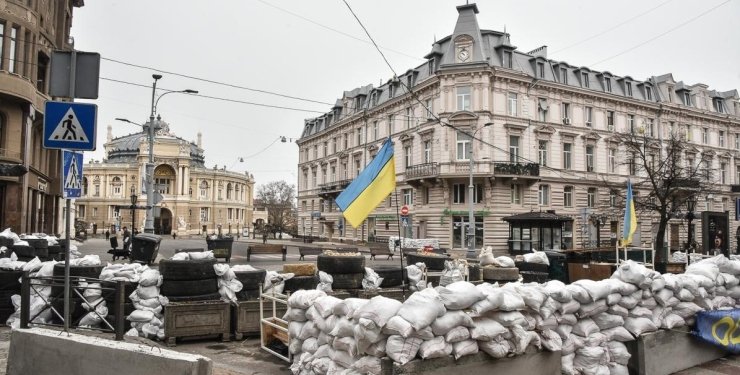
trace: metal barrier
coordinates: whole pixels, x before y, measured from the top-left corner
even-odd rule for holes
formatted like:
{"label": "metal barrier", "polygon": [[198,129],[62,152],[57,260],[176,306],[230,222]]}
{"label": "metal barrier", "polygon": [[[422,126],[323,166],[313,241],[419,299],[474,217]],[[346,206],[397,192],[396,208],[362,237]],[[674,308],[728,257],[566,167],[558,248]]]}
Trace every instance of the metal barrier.
{"label": "metal barrier", "polygon": [[[124,305],[126,300],[125,291],[125,281],[110,281],[74,276],[70,278],[70,297],[77,296],[84,301],[88,300],[83,296],[86,289],[98,289],[102,292],[96,304],[85,302],[90,308],[89,312],[92,312],[101,319],[101,327],[96,328],[79,326],[81,318],[75,321],[70,321],[70,328],[84,329],[115,333],[115,340],[123,340],[125,329]],[[27,329],[30,325],[41,326],[64,327],[64,311],[58,311],[52,302],[60,296],[51,295],[47,298],[39,291],[43,288],[64,288],[64,276],[38,277],[31,277],[28,272],[24,272],[21,285],[21,297],[20,328]],[[111,307],[116,320],[110,322],[107,316],[102,316],[98,313],[97,307],[113,294],[113,306],[107,306],[110,315]],[[31,316],[30,305],[32,292],[44,301],[44,307],[33,316]],[[47,310],[51,311],[53,315],[62,323],[59,324],[34,322],[34,320]],[[79,286],[80,281],[87,281],[88,286]],[[100,287],[88,285],[99,282]],[[61,299],[63,300],[63,293]]]}
{"label": "metal barrier", "polygon": [[[288,327],[288,322],[282,319],[282,317],[277,317],[276,308],[277,303],[281,303],[287,306],[288,294],[271,293],[267,294],[262,292],[263,288],[261,283],[260,285],[260,344],[262,349],[289,363],[292,363],[292,356],[289,351],[287,356],[277,352],[270,348],[266,344],[266,339],[279,338],[287,348],[290,342]],[[264,301],[272,301],[272,317],[264,317]],[[266,331],[275,330],[280,336],[271,334],[266,338]]]}

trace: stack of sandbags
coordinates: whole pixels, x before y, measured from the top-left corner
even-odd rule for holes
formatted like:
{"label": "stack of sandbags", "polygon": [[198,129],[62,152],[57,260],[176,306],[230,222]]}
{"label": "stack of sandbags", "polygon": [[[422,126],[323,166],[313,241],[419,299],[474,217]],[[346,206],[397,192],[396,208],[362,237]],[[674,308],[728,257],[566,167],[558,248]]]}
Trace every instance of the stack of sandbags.
{"label": "stack of sandbags", "polygon": [[219,294],[220,294],[223,301],[236,305],[238,302],[236,294],[242,290],[243,284],[237,279],[234,271],[230,269],[229,265],[225,263],[217,263],[213,265],[215,273],[218,277]]}
{"label": "stack of sandbags", "polygon": [[[51,286],[42,287],[38,286],[32,286],[30,296],[30,318],[36,317],[30,322],[42,324],[51,324],[54,317],[52,310],[46,306],[51,294]],[[28,271],[31,277],[53,277],[54,264],[58,263],[54,261],[40,262],[38,258],[34,258],[31,262],[20,262],[16,260],[11,260],[14,266],[20,266],[19,270]],[[21,296],[18,294],[13,294],[11,299],[15,312],[7,319],[6,324],[11,327],[16,328],[20,328],[20,320]],[[35,285],[40,281],[34,281]],[[2,258],[4,259],[13,259],[12,258]]]}
{"label": "stack of sandbags", "polygon": [[169,303],[167,297],[160,295],[160,287],[163,280],[158,270],[146,268],[141,272],[137,289],[128,297],[132,300],[135,309],[126,319],[131,322],[131,329],[125,334],[129,336],[138,336],[153,339],[153,338],[164,339],[164,324],[163,307]]}

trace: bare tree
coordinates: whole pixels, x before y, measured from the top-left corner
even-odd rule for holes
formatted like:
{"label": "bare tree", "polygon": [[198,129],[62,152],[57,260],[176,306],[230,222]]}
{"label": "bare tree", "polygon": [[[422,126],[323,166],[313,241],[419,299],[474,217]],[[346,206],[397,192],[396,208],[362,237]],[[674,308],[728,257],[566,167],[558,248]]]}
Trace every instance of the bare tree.
{"label": "bare tree", "polygon": [[[671,133],[668,139],[660,140],[648,136],[644,130],[638,133],[634,132],[614,134],[615,139],[620,145],[624,155],[623,164],[627,164],[632,183],[636,210],[658,218],[658,228],[655,240],[655,259],[656,267],[664,267],[668,260],[667,248],[664,247],[665,232],[670,219],[678,216],[689,198],[710,189],[712,176],[710,166],[712,155],[695,149],[678,134]],[[621,191],[626,192],[625,186]]]}
{"label": "bare tree", "polygon": [[285,232],[295,234],[296,232],[295,204],[296,198],[296,190],[294,185],[290,185],[284,181],[274,181],[258,187],[256,199],[260,201],[266,208],[268,215],[268,221],[266,228],[274,233],[280,232],[281,233]]}

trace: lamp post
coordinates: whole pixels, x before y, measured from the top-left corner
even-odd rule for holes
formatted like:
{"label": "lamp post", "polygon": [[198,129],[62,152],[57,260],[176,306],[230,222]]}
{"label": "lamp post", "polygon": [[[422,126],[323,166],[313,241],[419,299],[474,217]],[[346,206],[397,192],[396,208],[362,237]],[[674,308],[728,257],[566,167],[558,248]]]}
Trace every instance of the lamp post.
{"label": "lamp post", "polygon": [[154,146],[155,126],[154,120],[158,103],[165,95],[175,93],[198,94],[200,91],[189,89],[174,91],[168,91],[157,97],[156,90],[157,81],[163,77],[159,74],[153,74],[152,95],[150,116],[147,129],[146,124],[143,126],[123,118],[115,118],[117,120],[141,126],[147,130],[148,140],[148,162],[145,167],[146,173],[146,194],[147,198],[146,217],[144,231],[146,233],[154,233],[153,203],[154,195],[154,181],[153,177],[154,163],[154,159],[153,150]]}
{"label": "lamp post", "polygon": [[687,264],[690,264],[690,251],[693,247],[693,234],[694,230],[692,222],[695,217],[695,213],[694,212],[696,204],[696,197],[692,195],[687,200],[687,207],[688,211],[686,215],[686,218],[688,222],[688,236],[686,254],[687,252]]}
{"label": "lamp post", "polygon": [[132,226],[132,232],[136,233],[136,217],[135,219],[136,205],[138,200],[138,196],[136,195],[136,191],[134,186],[132,184],[131,191],[130,200],[131,204]]}
{"label": "lamp post", "polygon": [[474,166],[473,153],[473,147],[476,135],[479,130],[494,124],[489,122],[474,131],[471,136],[471,141],[469,153],[469,211],[467,241],[467,249],[466,258],[471,259],[476,259],[475,242],[475,228],[476,230],[474,212],[474,197],[475,189],[473,181],[473,170]]}

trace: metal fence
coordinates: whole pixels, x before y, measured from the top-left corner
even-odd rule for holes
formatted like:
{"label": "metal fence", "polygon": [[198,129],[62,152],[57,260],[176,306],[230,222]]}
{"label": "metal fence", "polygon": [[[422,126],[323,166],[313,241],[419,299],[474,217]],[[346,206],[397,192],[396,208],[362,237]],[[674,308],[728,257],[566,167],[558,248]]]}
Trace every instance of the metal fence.
{"label": "metal fence", "polygon": [[[70,312],[75,307],[74,303],[88,300],[84,295],[86,289],[100,289],[100,296],[97,301],[83,302],[89,306],[89,311],[101,318],[100,327],[94,328],[79,325],[82,316],[74,320],[71,316],[69,328],[95,330],[104,332],[115,333],[115,340],[122,340],[125,332],[125,319],[124,306],[126,301],[125,290],[125,281],[109,281],[82,277],[70,276]],[[40,277],[31,277],[27,271],[22,278],[21,295],[20,328],[28,328],[32,324],[38,326],[64,327],[64,276]],[[43,300],[44,307],[31,316],[31,297],[33,293]],[[52,317],[52,322],[40,323],[33,321],[46,311],[51,311]],[[113,306],[105,305],[108,309],[108,315],[102,317],[97,311],[99,306],[106,301],[113,301]],[[42,288],[51,288],[51,293],[47,298],[42,292]],[[82,281],[87,282],[87,286],[80,286]],[[90,286],[90,284],[99,284],[99,286]],[[112,310],[114,319],[110,318]]]}

